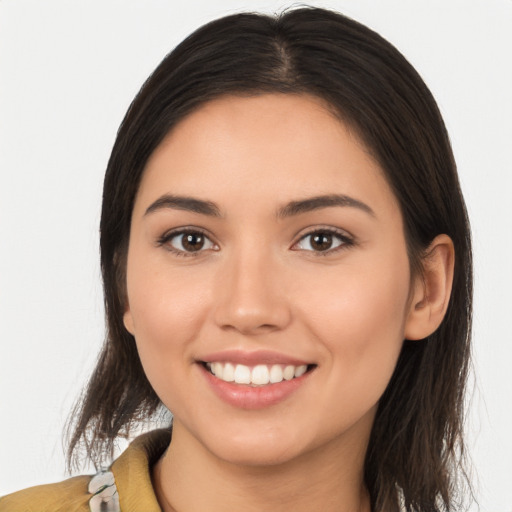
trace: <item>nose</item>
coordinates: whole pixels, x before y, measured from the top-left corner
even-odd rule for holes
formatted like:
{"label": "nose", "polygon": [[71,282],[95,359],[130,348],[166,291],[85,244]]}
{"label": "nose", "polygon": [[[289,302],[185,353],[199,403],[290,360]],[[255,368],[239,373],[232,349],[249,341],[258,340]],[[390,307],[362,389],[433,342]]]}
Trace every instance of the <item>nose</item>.
{"label": "nose", "polygon": [[283,329],[288,325],[291,319],[290,305],[286,297],[282,268],[272,258],[257,251],[248,251],[244,254],[238,253],[225,261],[217,276],[216,289],[217,302],[215,309],[215,322],[222,330],[232,330],[247,335],[257,335]]}

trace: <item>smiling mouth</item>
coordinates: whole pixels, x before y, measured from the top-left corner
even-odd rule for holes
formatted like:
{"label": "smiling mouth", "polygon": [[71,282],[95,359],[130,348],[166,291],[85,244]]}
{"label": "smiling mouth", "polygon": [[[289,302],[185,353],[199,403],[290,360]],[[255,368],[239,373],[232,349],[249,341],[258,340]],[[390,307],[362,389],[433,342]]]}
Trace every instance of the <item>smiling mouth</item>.
{"label": "smiling mouth", "polygon": [[277,384],[284,381],[289,381],[299,377],[312,370],[317,365],[297,365],[299,366],[278,364],[268,365],[262,364],[251,366],[227,362],[204,362],[203,365],[212,375],[225,382],[251,386],[265,386],[271,384]]}

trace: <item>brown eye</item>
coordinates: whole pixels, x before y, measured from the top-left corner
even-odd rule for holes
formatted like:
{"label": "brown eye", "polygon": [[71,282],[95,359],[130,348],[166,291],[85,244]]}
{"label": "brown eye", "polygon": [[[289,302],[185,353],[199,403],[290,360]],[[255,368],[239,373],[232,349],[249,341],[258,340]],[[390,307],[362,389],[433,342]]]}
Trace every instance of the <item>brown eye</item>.
{"label": "brown eye", "polygon": [[192,233],[190,234],[186,234],[182,235],[182,244],[183,248],[187,251],[197,251],[203,248],[205,241],[204,235],[197,233]]}
{"label": "brown eye", "polygon": [[215,246],[209,238],[201,232],[197,231],[188,231],[171,234],[167,239],[166,242],[172,249],[180,253],[193,253],[215,248]]}
{"label": "brown eye", "polygon": [[338,248],[351,245],[352,243],[350,238],[340,233],[327,230],[319,230],[310,233],[302,237],[294,247],[295,250],[300,250],[316,252],[328,252]]}
{"label": "brown eye", "polygon": [[333,243],[333,238],[332,234],[324,233],[318,233],[311,236],[311,240],[310,244],[313,249],[319,251],[323,251],[327,250],[331,248]]}

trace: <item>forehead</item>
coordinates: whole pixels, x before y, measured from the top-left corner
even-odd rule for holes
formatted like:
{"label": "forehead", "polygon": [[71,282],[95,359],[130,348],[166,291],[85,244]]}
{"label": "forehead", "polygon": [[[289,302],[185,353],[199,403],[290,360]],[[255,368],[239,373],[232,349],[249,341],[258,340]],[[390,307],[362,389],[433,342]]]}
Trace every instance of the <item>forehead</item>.
{"label": "forehead", "polygon": [[148,160],[137,198],[146,203],[165,193],[181,194],[234,204],[237,199],[246,207],[250,198],[266,199],[269,204],[314,195],[340,193],[357,197],[363,195],[374,203],[377,208],[388,203],[396,208],[396,202],[382,170],[352,130],[329,110],[321,100],[308,95],[265,94],[251,97],[227,96],[208,102],[177,124]]}

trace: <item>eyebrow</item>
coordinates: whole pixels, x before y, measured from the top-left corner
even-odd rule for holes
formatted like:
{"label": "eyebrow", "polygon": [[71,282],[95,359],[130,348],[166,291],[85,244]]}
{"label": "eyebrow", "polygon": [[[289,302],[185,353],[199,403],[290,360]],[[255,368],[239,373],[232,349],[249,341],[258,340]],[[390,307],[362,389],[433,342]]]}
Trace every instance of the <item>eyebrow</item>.
{"label": "eyebrow", "polygon": [[170,195],[167,194],[162,196],[151,204],[146,210],[145,215],[149,214],[156,211],[167,208],[189,211],[209,216],[217,217],[221,217],[220,210],[216,204],[210,201],[202,200],[190,197]]}
{"label": "eyebrow", "polygon": [[[371,207],[361,201],[346,195],[334,194],[323,195],[290,202],[277,211],[277,218],[285,218],[320,209],[331,207],[349,207],[356,208],[374,217],[375,214]],[[159,210],[168,208],[188,211],[204,215],[215,217],[222,217],[221,212],[218,206],[213,202],[185,196],[178,196],[166,194],[162,196],[152,203],[145,211],[145,216]]]}
{"label": "eyebrow", "polygon": [[308,198],[303,200],[293,201],[289,203],[279,210],[277,216],[280,218],[284,218],[308,212],[319,209],[331,207],[349,207],[356,208],[374,217],[375,217],[375,213],[370,206],[356,199],[346,195],[334,194],[324,195]]}

